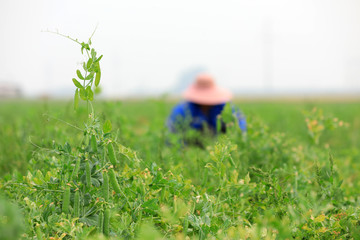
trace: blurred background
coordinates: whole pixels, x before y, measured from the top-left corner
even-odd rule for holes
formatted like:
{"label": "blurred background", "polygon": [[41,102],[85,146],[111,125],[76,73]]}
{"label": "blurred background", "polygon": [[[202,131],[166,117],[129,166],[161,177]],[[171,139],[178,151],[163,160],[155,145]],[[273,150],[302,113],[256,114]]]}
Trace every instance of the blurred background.
{"label": "blurred background", "polygon": [[93,45],[98,52],[104,55],[102,62],[102,96],[106,98],[119,98],[168,95],[177,94],[184,90],[198,72],[206,71],[214,75],[220,85],[229,88],[239,97],[264,96],[333,96],[356,97],[360,95],[360,29],[358,25],[360,21],[360,0],[303,0],[299,1],[277,0],[242,0],[222,1],[200,0],[196,1],[140,0],[129,1],[57,0],[52,1],[40,0],[0,0],[0,92],[4,98],[13,96],[66,98],[72,96],[75,89],[71,80],[83,59],[78,45],[66,39],[50,33],[42,32],[48,30],[57,31],[86,42],[97,25],[97,30],[93,38]]}

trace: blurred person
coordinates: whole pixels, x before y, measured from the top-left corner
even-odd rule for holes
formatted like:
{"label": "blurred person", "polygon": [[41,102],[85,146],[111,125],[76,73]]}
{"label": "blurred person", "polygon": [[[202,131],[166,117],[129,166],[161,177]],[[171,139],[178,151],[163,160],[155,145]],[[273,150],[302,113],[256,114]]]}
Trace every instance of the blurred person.
{"label": "blurred person", "polygon": [[[198,131],[199,132],[209,132],[216,135],[219,129],[222,133],[226,132],[226,124],[222,121],[220,121],[221,126],[217,126],[219,123],[218,119],[226,104],[230,102],[232,96],[231,92],[216,85],[214,78],[208,74],[201,74],[196,77],[195,82],[188,87],[183,94],[185,101],[178,104],[174,107],[167,121],[167,126],[170,131],[174,133],[183,132],[190,128]],[[245,117],[240,110],[230,103],[232,112],[242,132],[246,132],[246,121]]]}

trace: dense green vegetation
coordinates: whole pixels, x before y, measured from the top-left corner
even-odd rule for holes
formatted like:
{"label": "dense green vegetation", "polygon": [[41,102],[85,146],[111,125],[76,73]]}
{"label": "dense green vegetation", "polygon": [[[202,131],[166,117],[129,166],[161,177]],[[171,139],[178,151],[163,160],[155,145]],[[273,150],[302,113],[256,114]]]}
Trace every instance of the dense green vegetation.
{"label": "dense green vegetation", "polygon": [[[203,134],[191,129],[172,135],[164,126],[171,107],[166,101],[118,102],[100,102],[93,105],[94,95],[98,92],[101,76],[100,62],[101,58],[92,46],[91,36],[87,42],[81,42],[68,36],[54,32],[80,45],[84,60],[81,69],[76,69],[74,105],[61,102],[4,102],[0,109],[1,158],[0,201],[0,239],[100,239],[107,238],[120,239],[291,239],[356,239],[360,238],[358,162],[359,155],[358,138],[359,121],[357,104],[323,105],[326,112],[313,104],[241,104],[242,109],[248,117],[248,127],[246,132],[241,131],[233,114],[230,105],[226,105],[217,122],[226,126],[226,134],[213,135],[207,130]],[[341,120],[333,114],[339,113]]]}
{"label": "dense green vegetation", "polygon": [[[174,104],[164,100],[149,100],[145,101],[99,101],[94,106],[97,119],[89,117],[87,106],[81,104],[75,113],[72,102],[40,101],[4,101],[0,103],[0,188],[3,196],[1,201],[14,202],[18,206],[6,219],[24,218],[23,228],[17,227],[20,221],[12,222],[1,219],[2,223],[22,230],[24,239],[56,239],[100,237],[99,233],[114,238],[156,239],[161,237],[177,239],[189,238],[246,239],[356,239],[360,237],[359,198],[359,148],[360,110],[358,103],[276,102],[236,102],[248,118],[248,133],[244,135],[228,121],[230,131],[225,135],[203,138],[204,147],[183,145],[179,136],[169,134],[165,126],[166,118]],[[113,143],[115,156],[109,155],[109,141]],[[74,178],[74,171],[78,166],[77,172]],[[188,133],[194,137],[197,133]]]}

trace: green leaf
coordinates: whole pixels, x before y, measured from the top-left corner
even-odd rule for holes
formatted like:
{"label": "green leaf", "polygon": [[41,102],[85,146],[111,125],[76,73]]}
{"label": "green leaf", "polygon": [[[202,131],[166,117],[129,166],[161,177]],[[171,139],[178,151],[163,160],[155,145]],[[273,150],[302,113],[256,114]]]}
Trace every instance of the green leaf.
{"label": "green leaf", "polygon": [[91,80],[94,76],[94,72],[92,72],[87,76],[86,76],[85,80]]}
{"label": "green leaf", "polygon": [[83,62],[83,67],[84,71],[87,71],[88,70],[86,66],[85,62]]}
{"label": "green leaf", "polygon": [[72,80],[74,84],[77,88],[83,88],[83,87],[74,77]]}
{"label": "green leaf", "polygon": [[74,97],[74,109],[76,110],[78,106],[79,98],[79,94],[78,89],[76,89]]}
{"label": "green leaf", "polygon": [[96,59],[96,52],[92,47],[91,51],[91,55],[93,59]]}
{"label": "green leaf", "polygon": [[91,101],[93,101],[93,95],[94,95],[92,90],[90,86],[89,85],[86,89],[87,95],[87,99]]}
{"label": "green leaf", "polygon": [[229,103],[227,103],[224,108],[221,114],[222,117],[224,122],[227,124],[233,122],[234,120],[234,118],[231,107]]}
{"label": "green leaf", "polygon": [[102,59],[103,55],[102,54],[99,58],[94,61],[94,63],[96,63],[100,61]]}
{"label": "green leaf", "polygon": [[249,172],[248,172],[244,180],[245,184],[249,184],[251,179],[250,178]]}
{"label": "green leaf", "polygon": [[79,222],[81,222],[89,226],[93,226],[97,225],[97,216],[95,213],[94,215],[83,217],[79,219]]}
{"label": "green leaf", "polygon": [[80,98],[83,100],[87,100],[87,92],[84,88],[80,88]]}
{"label": "green leaf", "polygon": [[81,73],[80,70],[77,70],[76,72],[78,77],[80,78],[78,79],[84,80],[84,78]]}
{"label": "green leaf", "polygon": [[90,68],[93,62],[91,58],[88,59],[90,60],[88,60],[86,65],[87,69],[91,69]]}
{"label": "green leaf", "polygon": [[107,133],[111,131],[112,129],[112,125],[110,121],[111,120],[106,120],[103,126],[103,129],[104,133]]}
{"label": "green leaf", "polygon": [[327,217],[323,214],[320,215],[314,219],[314,222],[323,222]]}
{"label": "green leaf", "polygon": [[83,51],[83,49],[90,50],[89,44],[88,44],[84,42],[81,43],[82,49],[82,53]]}
{"label": "green leaf", "polygon": [[100,70],[96,73],[95,82],[95,86],[97,87],[99,85],[101,76],[101,71]]}
{"label": "green leaf", "polygon": [[143,208],[147,208],[151,210],[157,210],[159,208],[157,202],[158,204],[158,200],[156,198],[152,198],[154,199],[151,199],[147,201],[145,201],[142,205]]}
{"label": "green leaf", "polygon": [[63,149],[66,151],[64,152],[71,153],[72,149],[71,150],[71,145],[67,142],[65,142]]}
{"label": "green leaf", "polygon": [[99,62],[95,62],[97,63],[94,63],[93,67],[95,72],[97,73],[97,72],[101,71]]}

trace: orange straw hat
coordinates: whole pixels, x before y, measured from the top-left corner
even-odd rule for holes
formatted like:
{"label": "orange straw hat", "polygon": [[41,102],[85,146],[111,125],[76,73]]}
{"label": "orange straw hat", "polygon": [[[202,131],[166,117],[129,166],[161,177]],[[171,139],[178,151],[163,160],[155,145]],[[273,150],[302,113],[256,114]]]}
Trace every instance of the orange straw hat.
{"label": "orange straw hat", "polygon": [[201,74],[197,76],[195,82],[187,88],[183,94],[184,98],[189,101],[199,104],[208,105],[215,105],[225,103],[230,100],[232,96],[231,92],[216,85],[215,81],[214,81],[213,77],[207,74]]}

